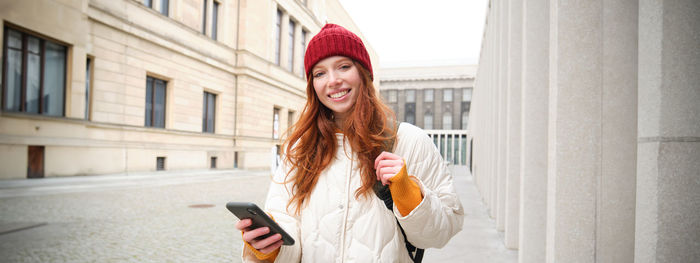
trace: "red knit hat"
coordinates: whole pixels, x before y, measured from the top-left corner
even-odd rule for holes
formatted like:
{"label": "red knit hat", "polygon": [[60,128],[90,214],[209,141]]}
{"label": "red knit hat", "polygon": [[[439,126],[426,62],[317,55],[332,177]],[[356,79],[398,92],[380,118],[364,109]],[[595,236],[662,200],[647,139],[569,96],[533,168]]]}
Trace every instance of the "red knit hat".
{"label": "red knit hat", "polygon": [[318,34],[311,39],[306,50],[304,61],[307,80],[309,78],[311,70],[316,63],[325,58],[338,55],[348,57],[360,63],[369,71],[371,79],[373,80],[373,73],[369,55],[361,39],[356,35],[350,31],[338,25],[329,23],[324,26]]}

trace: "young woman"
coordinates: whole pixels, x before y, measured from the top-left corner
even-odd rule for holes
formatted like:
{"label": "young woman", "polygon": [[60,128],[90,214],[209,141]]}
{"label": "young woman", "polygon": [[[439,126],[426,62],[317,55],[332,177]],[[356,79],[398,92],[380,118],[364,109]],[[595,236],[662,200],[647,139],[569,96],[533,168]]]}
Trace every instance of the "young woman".
{"label": "young woman", "polygon": [[[291,246],[282,246],[279,234],[260,240],[256,238],[270,231],[266,228],[248,229],[251,223],[247,218],[236,223],[246,244],[242,256],[244,261],[309,262],[411,262],[399,224],[405,232],[406,239],[419,248],[442,247],[462,228],[463,210],[453,186],[453,181],[445,163],[431,140],[423,130],[407,123],[396,125],[391,110],[379,99],[372,83],[373,75],[369,56],[360,38],[345,28],[328,23],[308,44],[304,62],[307,75],[307,102],[300,118],[286,142],[284,162],[275,173],[264,208],[297,241]],[[391,212],[375,194],[372,188],[378,180],[389,187],[394,204]],[[393,152],[387,148],[393,144]]]}

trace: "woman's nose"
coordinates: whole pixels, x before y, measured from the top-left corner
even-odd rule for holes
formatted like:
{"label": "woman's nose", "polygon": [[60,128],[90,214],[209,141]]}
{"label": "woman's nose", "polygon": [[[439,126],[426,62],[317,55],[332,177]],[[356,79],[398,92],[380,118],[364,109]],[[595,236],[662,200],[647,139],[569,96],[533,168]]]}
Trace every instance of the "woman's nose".
{"label": "woman's nose", "polygon": [[330,85],[336,85],[342,82],[342,80],[339,75],[338,72],[334,71],[330,71],[332,72],[329,72],[329,81]]}

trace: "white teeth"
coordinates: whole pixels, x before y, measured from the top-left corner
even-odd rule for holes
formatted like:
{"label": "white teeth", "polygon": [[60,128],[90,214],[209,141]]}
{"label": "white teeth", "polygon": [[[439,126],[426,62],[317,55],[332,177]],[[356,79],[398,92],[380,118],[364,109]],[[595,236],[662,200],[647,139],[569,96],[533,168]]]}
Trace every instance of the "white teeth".
{"label": "white teeth", "polygon": [[333,94],[330,95],[330,97],[335,99],[338,98],[342,97],[343,96],[348,93],[348,90],[347,90]]}

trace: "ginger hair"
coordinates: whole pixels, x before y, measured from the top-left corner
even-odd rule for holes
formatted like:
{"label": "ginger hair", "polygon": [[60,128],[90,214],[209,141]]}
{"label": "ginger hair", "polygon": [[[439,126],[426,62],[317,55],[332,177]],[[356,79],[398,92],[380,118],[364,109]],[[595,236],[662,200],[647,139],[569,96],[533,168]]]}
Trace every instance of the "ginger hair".
{"label": "ginger hair", "polygon": [[[308,200],[321,174],[334,160],[338,146],[335,134],[338,128],[333,119],[333,112],[320,102],[313,86],[313,75],[308,77],[306,93],[308,99],[298,121],[292,126],[290,134],[285,141],[285,160],[290,168],[285,179],[285,183],[292,183],[291,196],[287,208],[294,205],[295,214],[299,214],[302,207]],[[369,71],[359,63],[353,61],[359,72],[362,82],[358,90],[352,92],[359,92],[355,104],[349,109],[350,113],[344,121],[344,137],[349,143],[353,152],[357,154],[362,182],[361,186],[355,191],[355,197],[359,198],[370,194],[376,181],[374,162],[377,156],[385,150],[386,146],[395,136],[395,115],[391,109],[383,103],[373,85]]]}

